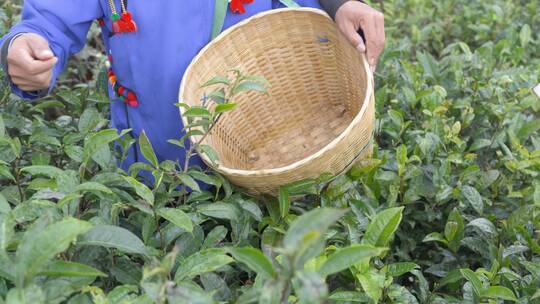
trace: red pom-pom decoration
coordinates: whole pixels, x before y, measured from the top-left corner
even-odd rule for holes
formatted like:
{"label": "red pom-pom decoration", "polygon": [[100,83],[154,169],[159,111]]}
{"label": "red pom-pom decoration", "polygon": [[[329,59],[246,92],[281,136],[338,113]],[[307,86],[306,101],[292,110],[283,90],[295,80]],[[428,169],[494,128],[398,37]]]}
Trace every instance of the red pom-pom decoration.
{"label": "red pom-pom decoration", "polygon": [[138,107],[139,105],[139,103],[137,99],[133,99],[135,100],[129,100],[127,104],[128,104],[128,106],[134,107]]}
{"label": "red pom-pom decoration", "polygon": [[246,10],[243,4],[245,0],[232,0],[230,3],[230,10],[234,13],[238,14],[242,14],[246,12]]}
{"label": "red pom-pom decoration", "polygon": [[124,12],[121,17],[121,20],[123,24],[123,32],[136,32],[137,30],[137,26],[135,22],[132,18],[132,17],[131,13],[127,12]]}
{"label": "red pom-pom decoration", "polygon": [[120,23],[121,23],[119,19],[118,21],[114,21],[112,25],[112,29],[115,34],[121,33],[122,32],[122,28]]}
{"label": "red pom-pom decoration", "polygon": [[137,107],[139,104],[137,97],[135,93],[131,91],[130,90],[127,94],[127,97],[125,101],[126,104],[132,107]]}

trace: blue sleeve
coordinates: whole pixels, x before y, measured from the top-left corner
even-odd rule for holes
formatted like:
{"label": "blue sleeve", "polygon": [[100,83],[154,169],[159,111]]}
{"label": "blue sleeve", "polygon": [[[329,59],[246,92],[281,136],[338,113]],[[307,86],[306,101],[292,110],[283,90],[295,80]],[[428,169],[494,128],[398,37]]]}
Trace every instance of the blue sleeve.
{"label": "blue sleeve", "polygon": [[5,36],[0,39],[0,46],[3,46],[4,42],[16,35],[22,33],[34,33],[39,35],[46,39],[49,43],[50,48],[58,59],[58,62],[54,68],[50,89],[39,94],[24,92],[14,85],[11,85],[13,92],[23,98],[30,99],[35,99],[47,94],[54,88],[59,74],[64,70],[71,55],[81,50],[85,45],[87,33],[93,21],[103,15],[103,10],[99,0],[25,0],[24,3],[21,22],[14,26]]}

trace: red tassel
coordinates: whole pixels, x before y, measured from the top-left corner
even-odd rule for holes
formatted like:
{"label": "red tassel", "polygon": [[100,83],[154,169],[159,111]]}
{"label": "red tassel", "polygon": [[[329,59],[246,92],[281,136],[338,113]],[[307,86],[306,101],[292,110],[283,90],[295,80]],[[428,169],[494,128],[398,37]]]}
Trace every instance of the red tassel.
{"label": "red tassel", "polygon": [[119,86],[118,89],[118,95],[123,95],[125,91],[125,88],[123,86]]}

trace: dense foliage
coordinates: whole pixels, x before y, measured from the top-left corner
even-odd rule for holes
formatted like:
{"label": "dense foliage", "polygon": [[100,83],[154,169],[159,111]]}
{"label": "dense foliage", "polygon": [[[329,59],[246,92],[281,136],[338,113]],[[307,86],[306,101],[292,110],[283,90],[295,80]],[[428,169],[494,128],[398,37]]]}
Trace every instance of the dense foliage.
{"label": "dense foliage", "polygon": [[[146,138],[132,139],[127,131],[121,133],[108,129],[108,105],[100,75],[103,63],[95,28],[90,33],[90,46],[72,62],[53,95],[33,104],[10,95],[5,85],[0,94],[0,302],[11,303],[287,303],[540,303],[540,102],[529,89],[540,80],[540,38],[533,30],[540,28],[539,1],[394,0],[382,2],[386,16],[388,47],[378,67],[376,152],[373,159],[328,183],[303,182],[281,190],[279,198],[252,198],[236,189],[220,176],[196,169],[182,170],[172,161],[158,163]],[[112,145],[117,139],[126,148],[138,139],[148,163],[133,165],[127,173],[116,167],[122,159]],[[0,35],[16,21],[20,6],[9,0],[0,5]],[[220,192],[197,191],[184,196],[181,185],[197,189],[195,179],[217,186]],[[136,178],[138,170],[150,170],[156,182],[146,185]],[[299,199],[293,194],[309,194]]]}

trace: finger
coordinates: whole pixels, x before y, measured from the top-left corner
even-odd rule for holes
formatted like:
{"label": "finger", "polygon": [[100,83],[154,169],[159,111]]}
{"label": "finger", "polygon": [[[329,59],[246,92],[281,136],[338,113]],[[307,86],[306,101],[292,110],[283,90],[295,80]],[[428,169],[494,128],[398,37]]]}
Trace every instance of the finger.
{"label": "finger", "polygon": [[385,44],[385,35],[384,18],[380,18],[375,24],[377,33],[377,36],[380,37],[378,47],[378,49],[376,49],[374,63],[371,67],[373,73],[375,73],[380,56],[384,50]]}
{"label": "finger", "polygon": [[50,71],[54,67],[58,60],[55,56],[47,60],[35,60],[28,49],[20,48],[22,49],[16,49],[12,51],[13,53],[8,59],[8,69],[12,66],[16,68],[17,71],[26,75],[36,75]]}
{"label": "finger", "polygon": [[361,53],[365,53],[366,51],[366,47],[364,41],[361,37],[362,36],[358,35],[360,37],[360,41],[358,45],[356,46],[357,50],[361,52]]}
{"label": "finger", "polygon": [[38,35],[33,35],[31,38],[26,40],[28,46],[31,52],[32,57],[37,60],[46,61],[53,59],[54,55],[48,44],[47,40]]}
{"label": "finger", "polygon": [[345,36],[353,46],[354,46],[361,52],[365,52],[366,50],[365,44],[364,41],[358,32],[356,26],[351,22],[344,22],[344,23],[340,25],[341,29]]}
{"label": "finger", "polygon": [[384,48],[385,39],[384,28],[384,24],[381,23],[382,16],[374,14],[369,22],[365,22],[363,28],[366,38],[366,45],[368,61],[372,69],[377,63],[378,59]]}
{"label": "finger", "polygon": [[45,73],[40,75],[31,77],[32,78],[24,77],[12,77],[11,79],[13,83],[20,87],[22,86],[35,88],[36,89],[45,89],[49,87],[52,78],[52,74],[50,73]]}
{"label": "finger", "polygon": [[21,82],[19,83],[13,82],[19,89],[23,91],[28,92],[38,91],[43,89],[45,89],[34,84],[25,82]]}
{"label": "finger", "polygon": [[33,86],[17,86],[19,89],[25,92],[34,92],[42,90]]}
{"label": "finger", "polygon": [[30,88],[36,90],[44,89],[48,88],[47,86],[43,86],[23,79],[13,79],[12,82],[14,84],[18,87],[21,88]]}

